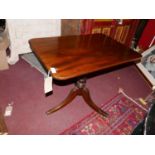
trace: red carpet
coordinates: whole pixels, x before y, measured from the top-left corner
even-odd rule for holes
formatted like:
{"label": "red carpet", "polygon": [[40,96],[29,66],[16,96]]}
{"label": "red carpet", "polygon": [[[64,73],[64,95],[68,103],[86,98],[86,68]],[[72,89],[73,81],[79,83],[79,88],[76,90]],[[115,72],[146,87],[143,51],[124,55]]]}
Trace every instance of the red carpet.
{"label": "red carpet", "polygon": [[105,110],[105,111],[109,113],[109,117],[105,118],[95,112],[93,112],[77,123],[70,128],[66,130],[62,133],[60,134],[75,135],[101,135],[126,135],[131,134],[133,130],[137,125],[140,121],[142,121],[146,113],[144,110],[133,102],[128,99],[123,95],[121,94],[119,94],[116,96],[111,100],[105,104],[101,105],[101,108]]}
{"label": "red carpet", "polygon": [[[33,67],[23,60],[21,60],[14,65],[10,66],[9,70],[0,71],[0,106],[2,109],[3,114],[8,103],[13,102],[13,111],[11,117],[5,117],[5,121],[8,129],[9,135],[57,135],[61,133],[65,130],[89,114],[93,111],[84,101],[80,96],[74,99],[71,104],[68,105],[62,109],[51,115],[47,116],[45,113],[47,110],[57,105],[66,97],[70,90],[74,87],[74,83],[63,85],[58,85],[57,83],[53,83],[53,94],[47,97],[44,95],[43,88],[44,76]],[[151,91],[151,90],[148,84],[137,70],[135,66],[129,66],[90,78],[87,81],[87,87],[89,88],[92,98],[98,106],[105,103],[110,99],[117,94],[119,88],[123,88],[124,92],[125,92],[134,99],[141,98],[145,98]]]}

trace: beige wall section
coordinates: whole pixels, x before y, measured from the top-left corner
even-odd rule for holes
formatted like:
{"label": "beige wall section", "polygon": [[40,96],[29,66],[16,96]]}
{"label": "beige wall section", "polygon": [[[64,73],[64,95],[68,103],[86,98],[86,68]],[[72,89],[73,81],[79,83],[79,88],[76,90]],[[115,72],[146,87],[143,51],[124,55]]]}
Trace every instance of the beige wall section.
{"label": "beige wall section", "polygon": [[10,43],[11,56],[8,59],[8,63],[11,64],[15,64],[19,59],[19,55],[21,54],[28,53],[32,52],[29,46],[28,40],[34,38],[45,37],[60,36],[61,34],[61,20],[59,19],[7,19],[7,24],[9,33]]}
{"label": "beige wall section", "polygon": [[80,34],[81,20],[79,19],[62,19],[61,22],[61,34],[62,36],[71,35],[79,35]]}

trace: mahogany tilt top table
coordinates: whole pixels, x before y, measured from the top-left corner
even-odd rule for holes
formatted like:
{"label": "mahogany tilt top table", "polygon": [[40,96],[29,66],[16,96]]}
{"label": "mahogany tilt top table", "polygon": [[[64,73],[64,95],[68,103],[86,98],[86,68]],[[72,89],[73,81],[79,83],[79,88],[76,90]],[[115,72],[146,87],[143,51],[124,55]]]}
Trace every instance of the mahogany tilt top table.
{"label": "mahogany tilt top table", "polygon": [[50,114],[58,110],[68,104],[78,95],[82,96],[86,103],[97,112],[103,116],[107,116],[108,114],[99,108],[92,100],[89,93],[88,89],[85,87],[86,81],[85,77],[89,74],[107,69],[113,67],[131,62],[135,62],[140,61],[141,55],[135,52],[129,48],[104,35],[100,34],[91,34],[89,35],[65,36],[56,37],[42,38],[36,38],[29,41],[32,50],[46,69],[48,70],[52,67],[56,68],[56,73],[52,73],[52,77],[57,80],[68,80],[74,78],[79,78],[76,83],[74,87],[70,92],[66,99],[57,106],[47,111],[47,114]]}

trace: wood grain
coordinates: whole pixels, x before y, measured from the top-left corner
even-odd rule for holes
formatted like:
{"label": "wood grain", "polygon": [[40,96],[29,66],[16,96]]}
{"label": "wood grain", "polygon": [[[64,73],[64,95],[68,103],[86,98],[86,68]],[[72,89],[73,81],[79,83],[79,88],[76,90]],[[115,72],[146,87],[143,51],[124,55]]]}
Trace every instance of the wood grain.
{"label": "wood grain", "polygon": [[3,135],[8,133],[8,131],[4,118],[1,107],[0,109],[0,135]]}
{"label": "wood grain", "polygon": [[34,52],[43,65],[48,71],[51,67],[55,67],[57,71],[56,73],[52,74],[53,78],[60,80],[65,80],[73,78],[80,76],[87,75],[87,74],[110,68],[118,65],[127,64],[125,63],[140,61],[141,55],[135,52],[129,48],[102,34],[92,34],[88,35],[84,35],[66,36],[57,37],[41,38],[31,39],[29,42],[33,52]]}

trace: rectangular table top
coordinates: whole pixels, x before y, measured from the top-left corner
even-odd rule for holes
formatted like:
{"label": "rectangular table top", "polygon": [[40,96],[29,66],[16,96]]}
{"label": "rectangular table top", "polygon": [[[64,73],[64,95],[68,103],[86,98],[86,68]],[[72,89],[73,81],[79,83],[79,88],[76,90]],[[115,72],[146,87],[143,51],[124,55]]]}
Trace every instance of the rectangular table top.
{"label": "rectangular table top", "polygon": [[131,62],[136,62],[141,60],[141,54],[135,52],[131,49],[106,36],[102,34],[89,34],[91,35],[63,36],[58,37],[40,38],[34,38],[29,41],[31,49],[36,55],[45,68],[48,70],[52,67],[56,68],[56,73],[52,74],[53,78],[60,80],[65,80],[89,74],[95,72],[110,68],[118,65],[125,64]]}

